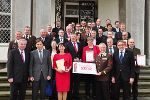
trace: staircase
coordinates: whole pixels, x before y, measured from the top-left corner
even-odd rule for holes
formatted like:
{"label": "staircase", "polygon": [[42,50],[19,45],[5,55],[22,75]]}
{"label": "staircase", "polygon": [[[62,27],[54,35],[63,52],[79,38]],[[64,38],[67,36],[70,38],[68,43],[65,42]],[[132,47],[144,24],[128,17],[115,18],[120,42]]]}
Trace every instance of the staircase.
{"label": "staircase", "polygon": [[[150,71],[150,67],[144,67],[142,68],[141,69],[141,70],[139,82],[138,85],[139,83],[139,97],[142,98],[138,100],[150,100]],[[0,71],[0,100],[9,100],[10,93],[9,90],[10,86],[9,88],[9,83],[7,81],[7,75],[6,68],[1,70]],[[31,100],[31,87],[28,87],[26,94],[26,100]],[[81,83],[80,93],[83,97],[84,93],[83,86],[84,84]],[[146,97],[149,97],[148,99],[142,99]]]}

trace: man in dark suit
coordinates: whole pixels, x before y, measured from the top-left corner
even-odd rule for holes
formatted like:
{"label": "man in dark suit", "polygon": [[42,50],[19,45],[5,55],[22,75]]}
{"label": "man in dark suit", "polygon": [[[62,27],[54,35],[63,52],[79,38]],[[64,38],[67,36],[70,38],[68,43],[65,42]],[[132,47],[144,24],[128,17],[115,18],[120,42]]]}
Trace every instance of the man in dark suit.
{"label": "man in dark suit", "polygon": [[22,32],[21,31],[17,31],[15,34],[15,40],[10,41],[8,49],[8,55],[10,51],[10,50],[14,49],[18,49],[18,42],[20,38],[21,40],[22,36]]}
{"label": "man in dark suit", "polygon": [[[81,44],[75,40],[77,40],[76,34],[71,34],[71,41],[66,44],[66,51],[70,53],[72,57],[72,61],[77,62],[77,61],[81,61],[82,49]],[[70,86],[71,84],[70,89],[68,97],[68,100],[73,100],[71,99],[78,100],[79,100],[79,90],[80,78],[79,74],[73,74],[71,71],[71,82]]]}
{"label": "man in dark suit", "polygon": [[96,100],[110,100],[110,92],[109,94],[110,90],[109,85],[110,80],[109,75],[112,68],[112,55],[106,52],[106,44],[104,43],[100,43],[99,46],[99,48],[101,52],[97,55],[95,60],[97,72],[96,81]]}
{"label": "man in dark suit", "polygon": [[137,63],[137,55],[140,55],[141,54],[140,49],[139,49],[135,47],[135,43],[134,39],[129,38],[131,39],[128,40],[128,44],[129,48],[128,46],[129,50],[131,50],[133,52],[135,60],[135,77],[132,87],[132,92],[133,100],[137,100],[138,94],[138,82],[140,70],[140,67]]}
{"label": "man in dark suit", "polygon": [[105,29],[105,27],[101,26],[101,19],[97,19],[96,24],[96,26],[91,29],[94,30],[98,33],[98,29],[102,29],[104,33]]}
{"label": "man in dark suit", "polygon": [[114,52],[117,51],[117,47],[113,45],[113,39],[111,38],[107,38],[107,45],[106,52],[109,53],[113,55]]}
{"label": "man in dark suit", "polygon": [[45,100],[45,87],[48,79],[49,81],[51,78],[51,68],[50,53],[48,50],[44,49],[43,48],[43,44],[42,40],[38,38],[36,41],[36,44],[37,50],[35,50],[31,52],[30,63],[30,70],[29,68],[30,80],[33,82],[32,87],[32,100],[38,100],[38,91],[40,87],[40,100]]}
{"label": "man in dark suit", "polygon": [[43,43],[44,49],[49,50],[51,50],[51,44],[52,38],[49,37],[48,34],[45,29],[41,29],[40,32],[40,37],[39,38],[41,39]]}
{"label": "man in dark suit", "polygon": [[61,28],[58,33],[59,36],[55,39],[56,43],[58,44],[60,42],[67,43],[68,41],[64,36],[64,32]]}
{"label": "man in dark suit", "polygon": [[19,39],[18,42],[18,49],[14,49],[9,52],[9,55],[7,65],[8,82],[10,83],[10,100],[23,100],[25,99],[26,89],[28,79],[29,69],[28,71],[29,67],[29,53],[25,51],[26,46],[27,42],[25,39]]}
{"label": "man in dark suit", "polygon": [[113,27],[112,31],[118,33],[116,32],[120,32],[120,22],[119,21],[115,21],[115,27]]}
{"label": "man in dark suit", "polygon": [[53,30],[51,31],[56,33],[55,37],[56,35],[55,39],[56,38],[58,37],[58,33],[60,29],[64,29],[61,27],[61,22],[60,21],[56,21],[56,27],[52,29]]}
{"label": "man in dark suit", "polygon": [[[118,32],[115,34],[115,38],[118,40],[116,41],[121,40],[122,40],[122,32],[126,31],[126,25],[123,23],[121,23],[120,26],[120,32]],[[131,35],[128,31],[128,38],[131,38]]]}
{"label": "man in dark suit", "polygon": [[103,30],[102,29],[98,29],[98,33],[96,39],[97,37],[97,44],[96,42],[97,45],[101,43],[105,43],[106,45],[107,36],[103,35]]}
{"label": "man in dark suit", "polygon": [[24,31],[23,37],[27,40],[26,50],[29,52],[35,50],[36,49],[35,44],[36,37],[31,34],[31,31],[29,26],[25,26]]}
{"label": "man in dark suit", "polygon": [[123,91],[123,100],[130,100],[131,86],[131,84],[133,84],[135,72],[134,67],[135,67],[134,64],[134,57],[133,52],[130,51],[126,49],[125,50],[124,41],[121,40],[117,42],[117,45],[118,49],[115,53],[114,51],[113,57],[113,61],[112,76],[112,83],[115,83],[115,93],[114,100],[119,100],[120,89],[122,85]]}

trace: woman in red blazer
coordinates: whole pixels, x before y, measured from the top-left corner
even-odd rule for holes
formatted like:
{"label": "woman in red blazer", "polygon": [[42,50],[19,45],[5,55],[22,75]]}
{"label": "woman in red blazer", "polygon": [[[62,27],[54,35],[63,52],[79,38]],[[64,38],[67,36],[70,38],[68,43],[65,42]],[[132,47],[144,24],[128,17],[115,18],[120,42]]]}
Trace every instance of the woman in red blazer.
{"label": "woman in red blazer", "polygon": [[[82,61],[85,62],[90,63],[94,63],[94,61],[96,57],[96,54],[97,56],[100,52],[99,48],[97,47],[99,46],[94,46],[93,43],[93,38],[92,37],[88,37],[87,40],[88,46],[86,46],[83,48]],[[86,80],[85,78],[85,90],[87,97],[86,95],[87,98],[85,99],[92,99],[93,98],[94,99],[96,95],[95,91],[96,93],[96,89],[95,86],[96,88],[95,81],[95,75],[94,75],[89,74],[85,75]],[[92,84],[92,95],[90,95],[90,84]],[[87,55],[88,53],[88,57]]]}

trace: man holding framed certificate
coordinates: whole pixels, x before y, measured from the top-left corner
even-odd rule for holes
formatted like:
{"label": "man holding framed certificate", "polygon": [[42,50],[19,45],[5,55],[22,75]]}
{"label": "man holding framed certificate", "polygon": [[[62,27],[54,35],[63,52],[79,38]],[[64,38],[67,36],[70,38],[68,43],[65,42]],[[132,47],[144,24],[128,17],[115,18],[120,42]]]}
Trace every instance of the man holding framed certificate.
{"label": "man holding framed certificate", "polygon": [[[138,65],[138,59],[137,61],[138,58],[136,57],[141,56],[141,54],[140,49],[139,49],[135,47],[135,43],[134,39],[131,39],[131,37],[128,41],[129,48],[128,46],[129,50],[133,51],[135,62],[135,77],[132,87],[132,92],[133,100],[137,100],[138,92],[138,82],[140,70],[140,65]],[[145,61],[143,60],[142,60],[140,61]]]}
{"label": "man holding framed certificate", "polygon": [[[97,55],[101,52],[100,51],[98,47],[93,45],[93,38],[92,37],[88,37],[87,40],[88,46],[86,46],[83,48],[82,61],[88,63],[94,63],[96,56]],[[95,90],[96,90],[95,87],[96,89],[95,84],[95,75],[94,75],[89,74],[85,75],[86,80],[85,78],[85,87],[86,91],[85,89],[87,99],[90,99],[90,84],[92,84],[92,98],[95,98],[96,95]]]}

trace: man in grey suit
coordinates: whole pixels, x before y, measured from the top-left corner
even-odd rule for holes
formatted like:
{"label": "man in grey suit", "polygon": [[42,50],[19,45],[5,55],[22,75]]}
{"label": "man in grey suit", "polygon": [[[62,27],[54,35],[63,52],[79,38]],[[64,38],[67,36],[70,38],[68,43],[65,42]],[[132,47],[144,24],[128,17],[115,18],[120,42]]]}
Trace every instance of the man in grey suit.
{"label": "man in grey suit", "polygon": [[36,45],[37,49],[31,52],[30,63],[30,79],[33,83],[32,88],[32,100],[37,100],[38,98],[38,92],[40,86],[40,100],[44,100],[45,98],[45,88],[47,80],[50,80],[51,78],[51,68],[50,53],[48,50],[44,49],[43,48],[43,43],[41,39],[37,39],[36,41]]}

